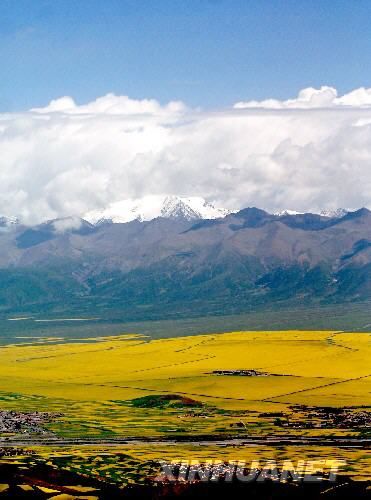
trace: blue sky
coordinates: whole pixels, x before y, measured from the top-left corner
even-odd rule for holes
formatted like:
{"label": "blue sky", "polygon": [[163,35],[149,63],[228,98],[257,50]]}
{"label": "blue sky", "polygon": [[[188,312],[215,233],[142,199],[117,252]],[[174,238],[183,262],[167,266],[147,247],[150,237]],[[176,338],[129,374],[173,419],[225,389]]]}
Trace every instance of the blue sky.
{"label": "blue sky", "polygon": [[371,15],[371,1],[260,0],[2,0],[0,4],[0,61],[2,72],[0,83],[0,111],[19,110],[42,105],[57,97],[70,94],[79,104],[110,92],[138,98],[153,97],[163,102],[174,99],[180,99],[193,106],[212,108],[227,106],[239,100],[293,97],[302,87],[326,85],[334,86],[342,93],[361,86],[371,86],[371,30],[369,22]]}
{"label": "blue sky", "polygon": [[[371,177],[371,0],[0,0],[0,214],[15,215],[29,223],[69,215],[83,216],[92,210],[104,208],[117,201],[153,195],[201,196],[218,206],[235,209],[254,205],[272,211],[287,209],[309,211],[325,209],[370,207]],[[181,100],[189,106],[167,102]]]}

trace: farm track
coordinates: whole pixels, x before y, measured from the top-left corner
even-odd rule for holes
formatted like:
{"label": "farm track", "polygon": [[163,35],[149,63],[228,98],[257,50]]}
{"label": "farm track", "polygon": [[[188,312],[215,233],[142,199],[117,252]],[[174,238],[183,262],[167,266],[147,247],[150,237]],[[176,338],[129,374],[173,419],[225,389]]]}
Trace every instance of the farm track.
{"label": "farm track", "polygon": [[183,361],[176,363],[172,363],[165,365],[161,365],[132,371],[131,373],[138,373],[152,371],[165,368],[170,368],[174,367],[198,362],[207,360],[212,359],[216,357],[215,355],[209,355],[202,358],[193,359],[191,360]]}
{"label": "farm track", "polygon": [[312,391],[323,388],[346,383],[353,381],[356,381],[371,377],[371,374],[367,374],[362,376],[351,378],[346,379],[329,383],[302,389],[279,395],[262,399],[262,401],[267,402],[275,402],[274,400],[282,397],[289,396],[300,393]]}
{"label": "farm track", "polygon": [[180,436],[175,438],[166,438],[150,437],[146,438],[128,437],[98,438],[36,438],[8,439],[0,438],[0,447],[11,447],[44,446],[92,446],[96,445],[103,446],[128,445],[133,446],[138,446],[149,444],[157,446],[168,445],[194,445],[203,446],[214,445],[223,447],[228,446],[250,446],[254,445],[267,446],[332,446],[350,448],[360,448],[371,449],[371,438],[343,437],[304,437],[300,436],[290,437],[269,437],[247,436],[243,438],[239,438],[214,436],[201,436],[193,438],[189,436]]}

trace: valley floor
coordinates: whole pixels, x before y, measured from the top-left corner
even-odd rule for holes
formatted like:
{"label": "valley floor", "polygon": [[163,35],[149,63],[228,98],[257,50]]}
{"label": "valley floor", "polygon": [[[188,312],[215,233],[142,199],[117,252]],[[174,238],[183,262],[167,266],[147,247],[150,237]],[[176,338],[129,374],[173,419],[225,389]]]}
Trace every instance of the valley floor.
{"label": "valley floor", "polygon": [[[235,332],[160,339],[155,339],[134,333],[114,336],[77,339],[72,343],[60,338],[46,337],[15,342],[0,349],[0,406],[3,429],[0,433],[0,445],[5,450],[0,462],[0,475],[4,464],[12,464],[24,471],[44,466],[68,473],[98,481],[117,487],[143,483],[159,470],[161,461],[253,461],[275,461],[279,469],[284,461],[339,461],[340,476],[366,484],[371,477],[370,453],[371,425],[371,335],[365,332],[299,331]],[[76,493],[65,491],[72,497],[94,498],[94,493]],[[23,479],[35,491],[37,484]],[[4,482],[4,495],[9,493],[9,489]],[[64,492],[57,488],[54,497]]]}

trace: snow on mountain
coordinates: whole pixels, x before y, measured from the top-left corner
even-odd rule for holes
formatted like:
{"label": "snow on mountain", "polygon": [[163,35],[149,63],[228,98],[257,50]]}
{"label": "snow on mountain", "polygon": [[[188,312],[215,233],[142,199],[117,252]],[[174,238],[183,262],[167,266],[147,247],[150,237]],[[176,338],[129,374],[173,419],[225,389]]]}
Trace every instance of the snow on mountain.
{"label": "snow on mountain", "polygon": [[[63,232],[65,229],[76,230],[80,229],[84,221],[94,224],[98,224],[106,222],[121,223],[129,222],[134,220],[143,221],[148,221],[158,217],[171,218],[182,218],[187,220],[208,219],[222,218],[229,214],[238,212],[238,210],[232,210],[216,207],[211,203],[207,202],[204,198],[195,196],[188,197],[151,195],[138,199],[129,199],[109,204],[107,208],[100,210],[92,210],[81,217],[66,217],[59,219],[55,219],[53,223],[57,232]],[[341,218],[351,211],[342,208],[332,210],[328,209],[312,212],[328,218]],[[0,230],[8,230],[21,222],[17,217],[13,217],[0,215]],[[299,215],[305,213],[287,209],[273,213],[278,216]]]}
{"label": "snow on mountain", "polygon": [[331,210],[327,209],[322,210],[318,213],[322,216],[332,218],[340,218],[346,215],[346,214],[350,211],[342,208],[338,208],[338,209]]}
{"label": "snow on mountain", "polygon": [[290,210],[286,209],[286,210],[279,211],[274,213],[274,215],[280,216],[295,215],[299,215],[303,213],[304,212],[293,211],[295,210]]}
{"label": "snow on mountain", "polygon": [[171,218],[176,218],[180,217],[187,220],[206,219],[213,219],[223,217],[233,212],[226,209],[216,207],[212,204],[206,201],[201,197],[188,197],[168,196],[152,195],[137,199],[130,199],[112,203],[106,208],[102,210],[96,210],[88,212],[83,218],[88,221],[94,224],[104,223],[108,221],[116,223],[126,223],[134,220],[145,221],[151,220],[158,217]]}
{"label": "snow on mountain", "polygon": [[[317,214],[324,217],[333,218],[340,218],[346,215],[346,214],[350,211],[342,208],[338,208],[333,210],[327,209],[312,212],[312,213]],[[276,212],[275,211],[274,215],[282,216],[293,215],[300,215],[306,213],[304,212],[300,212],[292,210],[284,210]]]}

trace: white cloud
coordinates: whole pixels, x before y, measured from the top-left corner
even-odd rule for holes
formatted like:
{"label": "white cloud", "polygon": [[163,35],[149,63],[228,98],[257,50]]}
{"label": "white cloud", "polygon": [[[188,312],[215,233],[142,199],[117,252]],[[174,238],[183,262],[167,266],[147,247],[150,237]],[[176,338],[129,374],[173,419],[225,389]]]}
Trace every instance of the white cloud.
{"label": "white cloud", "polygon": [[54,230],[58,233],[64,233],[67,231],[73,230],[77,230],[81,228],[83,222],[82,221],[79,217],[74,216],[76,217],[71,216],[73,217],[66,217],[55,220],[53,223]]}
{"label": "white cloud", "polygon": [[181,102],[177,101],[173,101],[162,107],[157,100],[151,99],[135,100],[131,99],[127,96],[117,96],[110,93],[106,95],[98,98],[96,100],[85,105],[77,106],[73,99],[69,96],[65,96],[51,101],[48,106],[41,108],[33,108],[31,111],[42,114],[46,114],[54,112],[62,112],[68,114],[91,114],[95,115],[100,114],[127,115],[156,114],[163,115],[167,113],[171,114],[185,111],[187,107]]}
{"label": "white cloud", "polygon": [[338,93],[335,88],[327,86],[323,86],[319,89],[309,87],[301,90],[296,98],[283,101],[273,99],[269,99],[261,101],[240,101],[233,106],[237,109],[256,108],[279,109],[307,109],[333,107],[371,107],[371,88],[367,89],[363,87],[355,90],[338,98]]}
{"label": "white cloud", "polygon": [[84,105],[77,105],[70,96],[54,100],[47,107],[22,113],[0,114],[0,214],[15,215],[30,223],[58,217],[77,216],[124,199],[134,199],[150,195],[202,196],[220,206],[235,208],[254,205],[274,211],[289,208],[301,211],[325,208],[371,206],[371,89],[358,89],[340,97],[332,87],[317,89],[303,89],[294,100],[237,103],[233,108],[217,112],[205,112],[190,109],[178,101],[163,105],[153,99],[137,100],[111,94]]}

